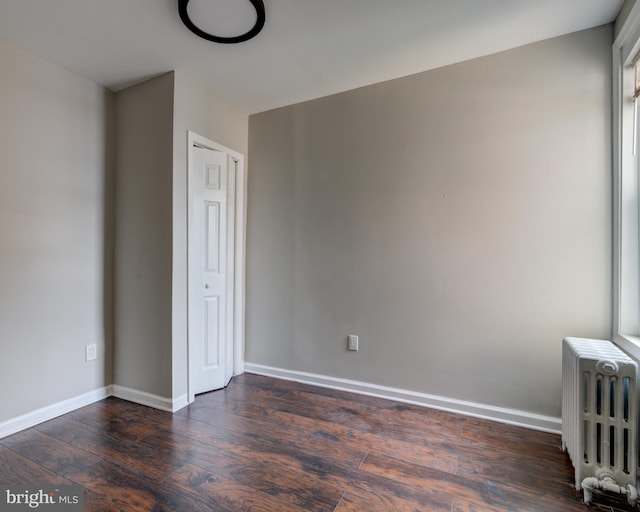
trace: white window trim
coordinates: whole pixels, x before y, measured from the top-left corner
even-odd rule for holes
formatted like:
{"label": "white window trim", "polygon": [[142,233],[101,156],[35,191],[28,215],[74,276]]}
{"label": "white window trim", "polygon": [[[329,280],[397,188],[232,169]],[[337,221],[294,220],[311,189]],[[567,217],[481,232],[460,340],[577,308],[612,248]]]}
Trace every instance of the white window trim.
{"label": "white window trim", "polygon": [[633,73],[630,68],[640,53],[640,1],[633,6],[612,46],[613,66],[613,223],[613,340],[623,348],[634,356],[640,358],[640,238],[639,203],[640,191],[638,179],[638,158],[632,153],[633,145],[633,103],[628,93],[625,97],[624,91],[632,90]]}

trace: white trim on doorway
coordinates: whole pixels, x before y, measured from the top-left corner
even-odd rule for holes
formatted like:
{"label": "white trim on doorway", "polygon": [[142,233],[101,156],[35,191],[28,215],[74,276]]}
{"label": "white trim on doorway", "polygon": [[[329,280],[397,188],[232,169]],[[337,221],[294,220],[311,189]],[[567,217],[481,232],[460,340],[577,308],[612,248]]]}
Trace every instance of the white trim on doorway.
{"label": "white trim on doorway", "polygon": [[[245,316],[245,258],[246,242],[247,178],[244,155],[196,133],[187,131],[187,155],[190,159],[192,146],[196,146],[226,153],[236,162],[235,203],[234,297],[233,340],[233,375],[238,375],[244,372],[244,338]],[[188,370],[188,403],[194,402],[195,397],[191,380],[191,371]],[[188,368],[192,366],[189,354],[187,360]],[[189,200],[186,205],[189,209]],[[189,169],[189,161],[186,168]]]}

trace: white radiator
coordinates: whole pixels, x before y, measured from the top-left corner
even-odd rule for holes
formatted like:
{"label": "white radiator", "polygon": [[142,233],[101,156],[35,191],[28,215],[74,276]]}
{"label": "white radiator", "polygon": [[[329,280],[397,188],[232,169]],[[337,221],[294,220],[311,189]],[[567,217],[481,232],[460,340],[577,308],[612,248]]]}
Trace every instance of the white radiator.
{"label": "white radiator", "polygon": [[603,340],[592,340],[580,338],[564,338],[563,344],[562,448],[568,452],[575,470],[575,486],[577,490],[583,488],[585,504],[591,502],[591,494],[594,489],[598,489],[626,494],[629,503],[635,504],[637,496],[637,484],[636,480],[638,447],[637,442],[637,363],[611,342]]}

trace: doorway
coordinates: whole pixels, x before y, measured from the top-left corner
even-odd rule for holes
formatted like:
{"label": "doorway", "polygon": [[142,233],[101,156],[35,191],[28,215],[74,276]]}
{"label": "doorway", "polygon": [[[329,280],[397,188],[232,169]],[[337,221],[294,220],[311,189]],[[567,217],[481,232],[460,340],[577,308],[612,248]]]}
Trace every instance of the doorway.
{"label": "doorway", "polygon": [[243,372],[244,332],[244,254],[246,198],[246,179],[243,155],[192,132],[188,132],[188,226],[187,233],[188,291],[187,295],[188,317],[188,401],[193,402],[197,394],[225,387],[233,376]]}

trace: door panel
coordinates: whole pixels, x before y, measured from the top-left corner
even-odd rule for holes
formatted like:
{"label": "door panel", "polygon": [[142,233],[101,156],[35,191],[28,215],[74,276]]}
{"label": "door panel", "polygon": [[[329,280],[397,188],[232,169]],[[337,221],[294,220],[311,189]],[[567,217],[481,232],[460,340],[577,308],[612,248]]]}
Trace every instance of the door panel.
{"label": "door panel", "polygon": [[203,368],[206,369],[220,366],[220,302],[219,297],[214,296],[204,298],[205,305],[203,319],[205,326],[205,341],[203,345],[204,351],[204,361]]}
{"label": "door panel", "polygon": [[205,202],[206,218],[205,233],[204,231],[205,241],[204,240],[206,254],[205,259],[206,264],[205,271],[212,273],[218,273],[220,268],[220,202]]}
{"label": "door panel", "polygon": [[231,374],[227,367],[229,358],[232,353],[232,344],[233,292],[233,213],[230,209],[234,204],[229,199],[229,156],[225,153],[193,146],[191,150],[189,170],[189,228],[188,232],[189,268],[189,360],[192,390],[194,394],[221,388],[228,384]]}

